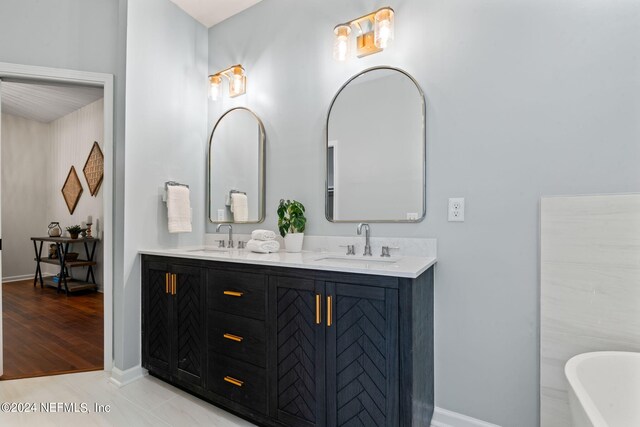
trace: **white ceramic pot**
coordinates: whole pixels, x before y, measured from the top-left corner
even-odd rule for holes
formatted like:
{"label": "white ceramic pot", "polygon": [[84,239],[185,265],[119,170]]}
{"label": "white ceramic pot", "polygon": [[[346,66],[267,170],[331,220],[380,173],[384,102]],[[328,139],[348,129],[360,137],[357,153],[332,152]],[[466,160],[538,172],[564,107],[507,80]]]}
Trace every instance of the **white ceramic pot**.
{"label": "white ceramic pot", "polygon": [[297,253],[301,252],[303,244],[304,233],[288,233],[284,238],[286,252]]}

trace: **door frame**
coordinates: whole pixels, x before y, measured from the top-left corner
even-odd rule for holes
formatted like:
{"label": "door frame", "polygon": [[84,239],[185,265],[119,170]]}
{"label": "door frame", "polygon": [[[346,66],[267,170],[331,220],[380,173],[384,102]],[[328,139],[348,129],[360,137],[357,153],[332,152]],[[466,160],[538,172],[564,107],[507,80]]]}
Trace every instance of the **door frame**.
{"label": "door frame", "polygon": [[[0,62],[0,79],[12,79],[31,80],[41,82],[59,82],[86,85],[103,88],[104,102],[103,131],[104,177],[102,184],[103,198],[103,252],[103,285],[104,311],[103,315],[104,327],[104,371],[111,371],[113,367],[113,244],[114,235],[113,220],[114,195],[113,190],[114,170],[114,78],[112,74],[89,72]],[[0,329],[0,350],[3,348],[2,335]],[[0,363],[3,361],[0,353]],[[2,306],[0,298],[0,311]],[[2,324],[0,315],[0,328]]]}

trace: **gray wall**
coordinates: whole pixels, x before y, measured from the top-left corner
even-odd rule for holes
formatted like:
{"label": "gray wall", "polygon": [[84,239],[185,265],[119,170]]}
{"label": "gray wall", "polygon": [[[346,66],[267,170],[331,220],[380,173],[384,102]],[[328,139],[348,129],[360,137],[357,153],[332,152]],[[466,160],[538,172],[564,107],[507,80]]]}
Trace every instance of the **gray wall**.
{"label": "gray wall", "polygon": [[[125,308],[121,322],[125,330],[124,353],[116,356],[116,366],[130,368],[140,363],[140,265],[138,253],[139,249],[202,244],[204,235],[206,183],[205,172],[207,145],[206,129],[207,89],[207,29],[167,0],[137,0],[129,2],[128,17],[126,117],[126,158],[124,278]],[[191,191],[191,206],[193,210],[193,233],[169,234],[167,228],[167,207],[161,200],[161,192],[165,182],[171,180],[189,184]]]}
{"label": "gray wall", "polygon": [[[32,276],[35,270],[33,242],[29,238],[35,235],[45,235],[51,217],[47,208],[48,190],[46,184],[50,178],[48,163],[51,147],[50,125],[8,114],[1,114],[1,170],[2,180],[1,202],[3,230],[2,271],[3,279],[18,279]],[[48,246],[44,246],[43,251],[46,257]]]}
{"label": "gray wall", "polygon": [[[363,68],[384,64],[402,67],[416,77],[427,96],[427,219],[420,224],[372,225],[372,236],[437,237],[439,245],[435,281],[436,404],[441,407],[505,426],[531,427],[538,425],[538,203],[541,195],[640,191],[640,80],[640,3],[628,0],[578,0],[552,1],[398,0],[392,3],[397,17],[396,42],[386,52],[341,64],[332,60],[332,27],[388,3],[383,1],[297,0],[266,0],[209,30],[209,72],[240,62],[248,74],[247,96],[210,104],[209,131],[222,112],[234,105],[248,105],[264,120],[267,134],[267,213],[264,228],[276,229],[276,203],[282,197],[299,199],[307,206],[309,234],[355,235],[355,225],[328,223],[324,218],[324,120],[331,99],[342,83]],[[466,223],[447,223],[447,197],[466,197]],[[254,226],[238,226],[237,232],[249,232]]]}
{"label": "gray wall", "polygon": [[115,86],[114,139],[114,189],[115,199],[112,204],[114,223],[114,319],[114,352],[122,354],[125,326],[122,321],[125,304],[123,297],[123,268],[124,216],[124,121],[126,13],[127,0],[1,0],[0,5],[0,61],[4,62],[97,72],[113,74]]}

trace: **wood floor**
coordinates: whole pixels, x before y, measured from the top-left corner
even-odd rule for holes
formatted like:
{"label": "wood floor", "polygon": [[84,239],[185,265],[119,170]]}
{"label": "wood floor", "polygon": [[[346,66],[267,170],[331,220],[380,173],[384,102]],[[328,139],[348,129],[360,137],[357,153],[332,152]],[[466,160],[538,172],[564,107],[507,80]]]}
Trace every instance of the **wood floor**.
{"label": "wood floor", "polygon": [[64,293],[57,294],[55,289],[34,287],[31,280],[3,284],[3,301],[4,373],[2,380],[96,370],[103,370],[103,294],[91,291],[66,297]]}

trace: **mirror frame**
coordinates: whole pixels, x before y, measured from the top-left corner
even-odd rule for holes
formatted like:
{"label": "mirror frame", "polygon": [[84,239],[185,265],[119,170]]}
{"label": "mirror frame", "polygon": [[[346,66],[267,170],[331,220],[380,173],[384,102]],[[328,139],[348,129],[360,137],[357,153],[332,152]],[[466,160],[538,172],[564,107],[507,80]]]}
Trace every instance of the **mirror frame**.
{"label": "mirror frame", "polygon": [[[210,223],[217,224],[257,224],[262,223],[265,219],[265,203],[266,181],[266,134],[263,122],[253,111],[245,107],[233,107],[221,115],[214,126],[209,139],[208,160],[207,189],[207,201],[208,219]],[[248,112],[255,118],[258,123],[259,131],[259,156],[260,164],[258,173],[259,181],[258,185],[259,189],[258,213],[259,217],[257,221],[250,221],[238,223],[230,221],[215,221],[212,219],[211,196],[212,160],[211,149],[215,132],[221,122],[227,115],[236,110],[243,110]]]}
{"label": "mirror frame", "polygon": [[[390,66],[376,66],[364,70],[356,74],[350,78],[342,85],[333,98],[330,104],[327,115],[325,130],[325,148],[324,152],[325,174],[325,183],[323,188],[325,201],[325,217],[329,222],[336,223],[418,223],[424,220],[426,216],[426,162],[427,158],[426,153],[426,103],[424,93],[420,86],[414,77],[402,69]],[[328,178],[328,158],[327,154],[329,149],[329,122],[332,109],[337,99],[344,89],[354,80],[366,73],[378,70],[392,70],[403,74],[413,82],[420,96],[422,111],[422,199],[422,214],[417,220],[380,220],[370,219],[336,220],[329,217]]]}

